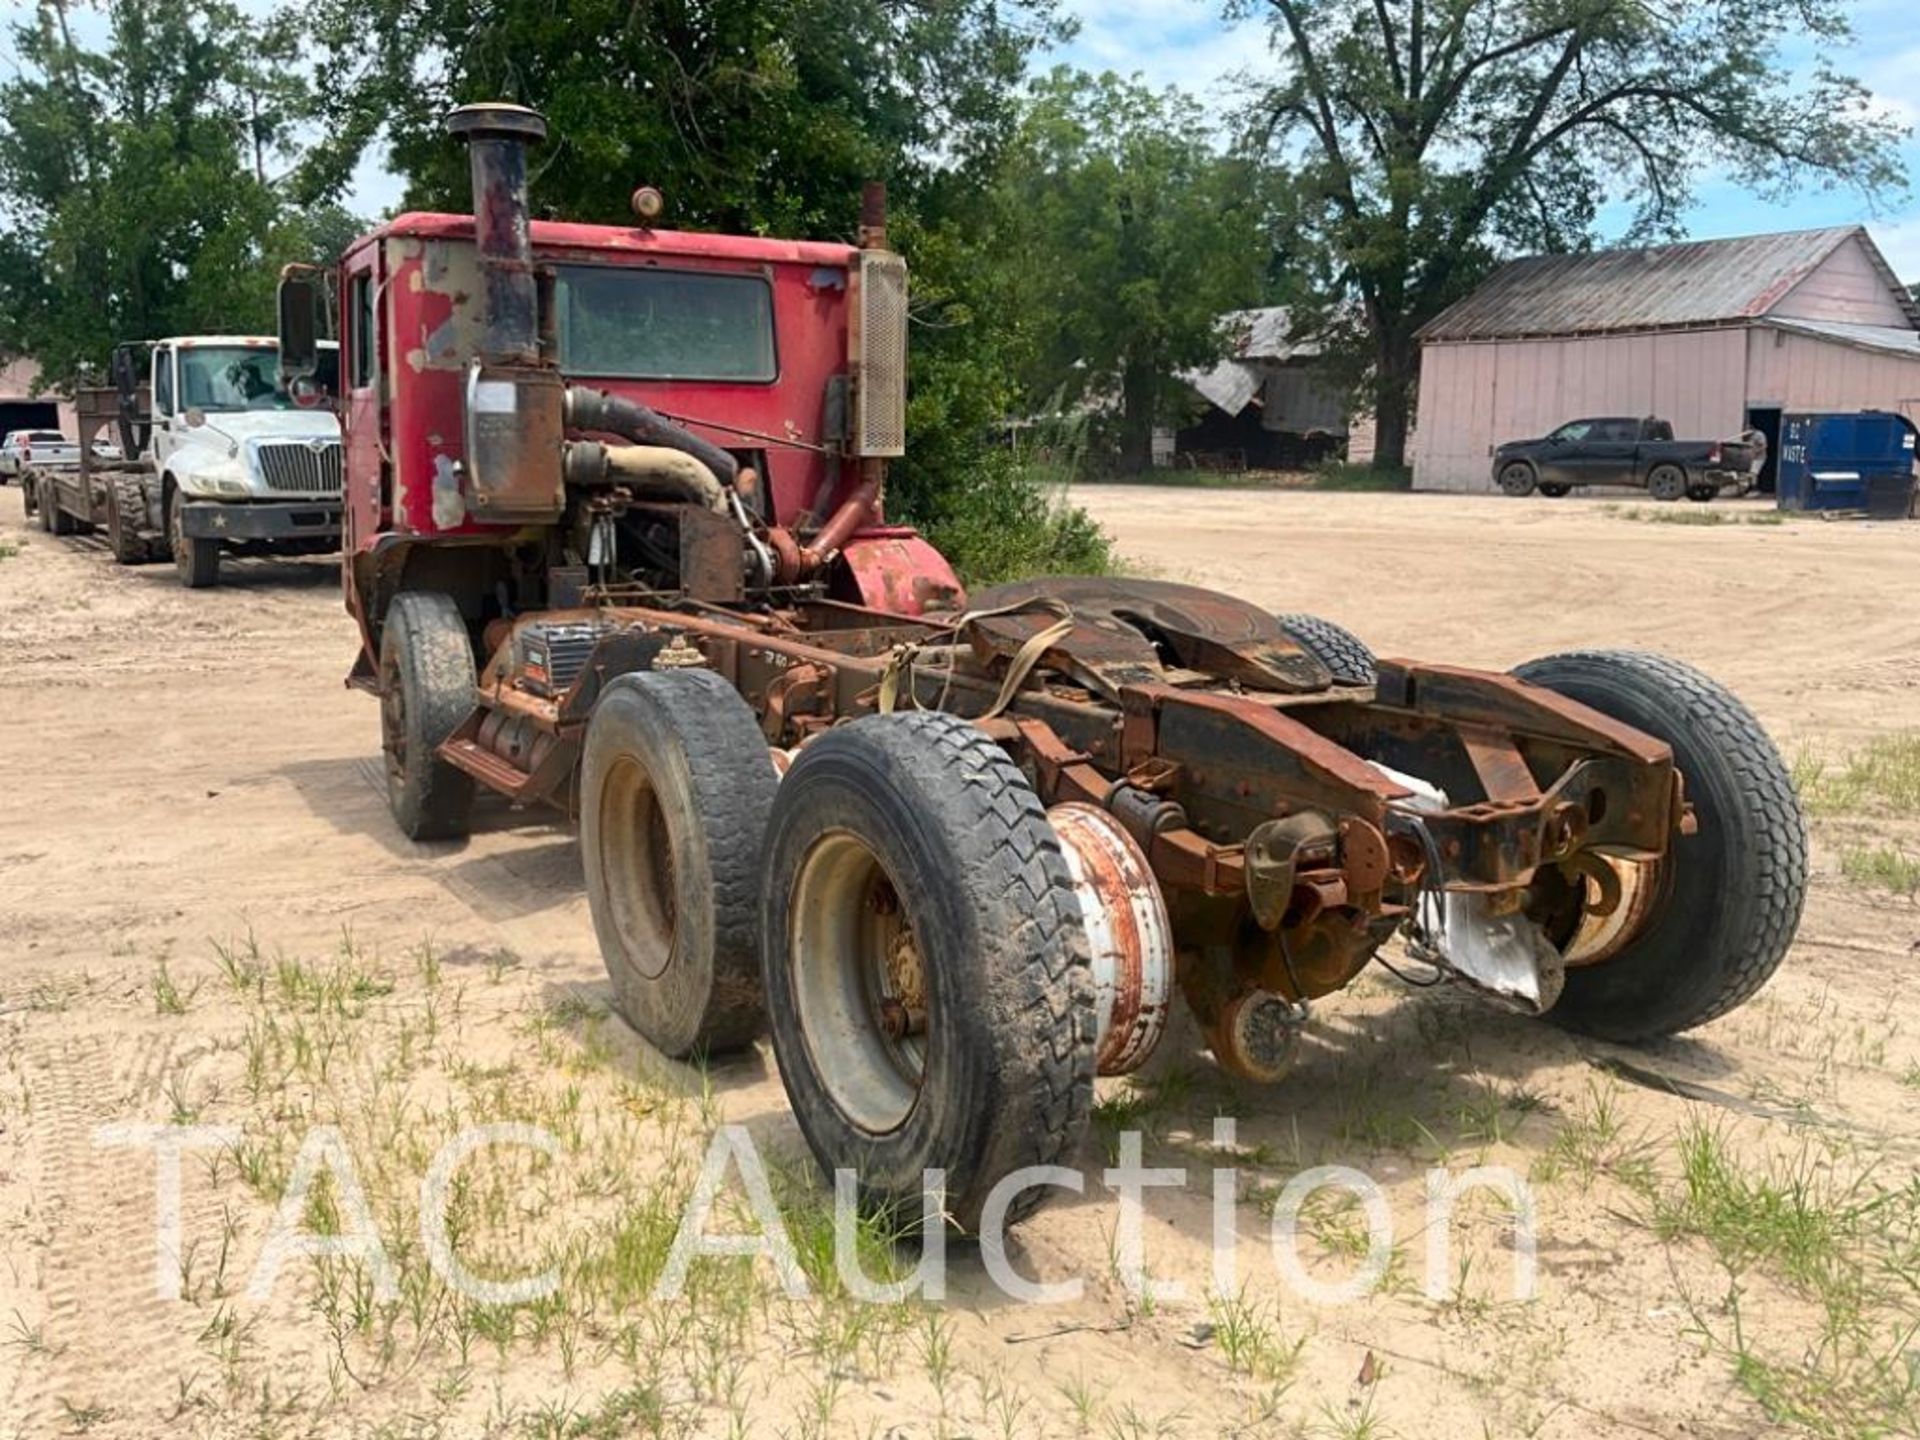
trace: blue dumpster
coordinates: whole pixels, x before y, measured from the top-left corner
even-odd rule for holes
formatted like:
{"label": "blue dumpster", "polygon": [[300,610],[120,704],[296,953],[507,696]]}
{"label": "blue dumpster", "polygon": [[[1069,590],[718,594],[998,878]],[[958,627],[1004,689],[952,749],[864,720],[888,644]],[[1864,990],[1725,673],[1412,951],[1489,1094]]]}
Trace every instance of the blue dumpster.
{"label": "blue dumpster", "polygon": [[1778,506],[1783,510],[1858,511],[1879,518],[1905,518],[1911,511],[1914,491],[1915,425],[1900,414],[1878,411],[1787,413],[1782,419],[1777,485]]}

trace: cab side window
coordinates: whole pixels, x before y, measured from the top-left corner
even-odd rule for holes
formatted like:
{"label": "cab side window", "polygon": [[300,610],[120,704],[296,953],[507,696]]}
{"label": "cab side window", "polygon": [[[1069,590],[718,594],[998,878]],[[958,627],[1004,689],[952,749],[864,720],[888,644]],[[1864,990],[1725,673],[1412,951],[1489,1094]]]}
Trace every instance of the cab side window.
{"label": "cab side window", "polygon": [[166,416],[174,413],[174,381],[173,356],[170,349],[163,347],[155,350],[153,362],[152,403],[155,416]]}
{"label": "cab side window", "polygon": [[366,271],[354,276],[350,284],[352,355],[349,383],[352,389],[370,388],[375,382],[376,364],[376,316],[372,275]]}

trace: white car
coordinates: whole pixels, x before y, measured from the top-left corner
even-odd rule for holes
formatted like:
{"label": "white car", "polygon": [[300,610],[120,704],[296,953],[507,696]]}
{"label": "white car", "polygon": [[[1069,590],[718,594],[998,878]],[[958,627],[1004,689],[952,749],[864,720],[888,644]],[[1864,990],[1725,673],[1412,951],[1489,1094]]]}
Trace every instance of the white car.
{"label": "white car", "polygon": [[80,462],[79,446],[56,430],[17,430],[7,434],[0,444],[0,474],[17,479],[26,465],[77,466]]}

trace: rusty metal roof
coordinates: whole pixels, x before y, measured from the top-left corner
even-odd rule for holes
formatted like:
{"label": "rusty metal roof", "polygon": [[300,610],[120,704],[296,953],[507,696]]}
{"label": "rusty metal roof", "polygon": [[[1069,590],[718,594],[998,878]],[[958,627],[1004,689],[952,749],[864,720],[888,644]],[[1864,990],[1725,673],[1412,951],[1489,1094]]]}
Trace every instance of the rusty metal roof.
{"label": "rusty metal roof", "polygon": [[1201,395],[1229,415],[1238,415],[1262,386],[1265,372],[1260,363],[1316,359],[1324,349],[1318,338],[1291,339],[1291,313],[1286,307],[1266,307],[1226,312],[1216,318],[1215,329],[1228,346],[1227,355],[1210,368],[1185,371],[1180,375]]}
{"label": "rusty metal roof", "polygon": [[1844,243],[1857,238],[1918,327],[1920,313],[1863,227],[1857,225],[1582,254],[1529,257],[1503,265],[1477,290],[1443,312],[1419,331],[1421,341],[1548,337],[1689,327],[1761,318]]}

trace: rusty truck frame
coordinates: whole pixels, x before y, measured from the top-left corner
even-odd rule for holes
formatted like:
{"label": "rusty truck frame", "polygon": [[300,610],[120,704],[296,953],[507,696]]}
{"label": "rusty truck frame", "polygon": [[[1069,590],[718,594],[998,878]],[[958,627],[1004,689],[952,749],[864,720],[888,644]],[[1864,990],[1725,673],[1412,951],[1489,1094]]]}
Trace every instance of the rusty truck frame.
{"label": "rusty truck frame", "polygon": [[[906,269],[887,248],[883,199],[868,195],[857,245],[769,241],[656,230],[657,195],[636,194],[637,228],[529,222],[525,150],[545,124],[517,105],[463,106],[449,126],[471,148],[475,216],[402,216],[350,247],[331,285],[343,308],[348,604],[363,638],[352,681],[379,695],[390,804],[405,833],[421,841],[465,834],[476,789],[577,817],[591,911],[618,1009],[647,1040],[674,1057],[744,1046],[768,1030],[799,1124],[824,1167],[852,1169],[870,1202],[917,1204],[926,1171],[943,1172],[946,1213],[966,1228],[1028,1211],[1021,1168],[1070,1158],[1088,1121],[1095,1078],[1144,1064],[1183,1000],[1220,1065],[1247,1080],[1277,1081],[1313,1030],[1312,1007],[1382,956],[1580,1030],[1632,1041],[1696,1026],[1745,1001],[1777,967],[1798,922],[1806,869],[1805,832],[1778,755],[1738,700],[1683,664],[1633,652],[1572,652],[1501,674],[1373,655],[1339,626],[1180,584],[1099,577],[1030,581],[971,594],[923,538],[883,519],[886,466],[905,446]],[[322,287],[298,273],[283,284],[283,360],[297,370]]]}

